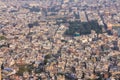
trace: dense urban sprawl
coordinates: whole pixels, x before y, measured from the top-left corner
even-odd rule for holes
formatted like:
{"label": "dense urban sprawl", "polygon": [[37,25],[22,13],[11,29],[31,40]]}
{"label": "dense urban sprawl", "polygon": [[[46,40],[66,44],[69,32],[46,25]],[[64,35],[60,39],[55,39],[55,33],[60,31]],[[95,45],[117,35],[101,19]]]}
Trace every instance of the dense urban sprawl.
{"label": "dense urban sprawl", "polygon": [[[119,29],[120,19],[120,0],[0,0],[0,57],[1,71],[0,69],[2,80],[120,80],[120,37],[119,39],[120,33]],[[74,32],[74,35],[70,36],[71,35],[65,35],[65,32],[72,26],[68,23],[76,21],[82,23],[93,21],[93,20],[97,21],[100,26],[101,24],[102,33],[98,33],[91,29],[91,33],[86,35],[82,34],[82,35],[77,32]],[[84,28],[84,31],[88,30],[88,28]],[[97,32],[96,28],[95,29]]]}

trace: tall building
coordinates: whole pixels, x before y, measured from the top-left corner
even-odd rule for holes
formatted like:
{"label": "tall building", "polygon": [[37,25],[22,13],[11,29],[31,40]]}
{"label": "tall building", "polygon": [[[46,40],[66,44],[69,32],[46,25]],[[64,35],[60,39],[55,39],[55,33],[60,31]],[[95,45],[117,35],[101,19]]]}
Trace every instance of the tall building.
{"label": "tall building", "polygon": [[112,24],[111,23],[107,23],[107,30],[112,30]]}
{"label": "tall building", "polygon": [[64,4],[65,3],[69,2],[69,0],[64,0]]}
{"label": "tall building", "polygon": [[74,2],[78,2],[80,0],[74,0]]}

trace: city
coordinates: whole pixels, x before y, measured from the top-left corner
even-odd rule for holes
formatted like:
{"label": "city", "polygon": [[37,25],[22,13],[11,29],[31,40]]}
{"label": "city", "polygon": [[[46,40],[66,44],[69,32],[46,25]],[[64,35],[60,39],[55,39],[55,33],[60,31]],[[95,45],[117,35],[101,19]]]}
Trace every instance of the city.
{"label": "city", "polygon": [[1,67],[0,72],[0,80],[120,80],[120,22],[120,0],[0,0],[0,63]]}

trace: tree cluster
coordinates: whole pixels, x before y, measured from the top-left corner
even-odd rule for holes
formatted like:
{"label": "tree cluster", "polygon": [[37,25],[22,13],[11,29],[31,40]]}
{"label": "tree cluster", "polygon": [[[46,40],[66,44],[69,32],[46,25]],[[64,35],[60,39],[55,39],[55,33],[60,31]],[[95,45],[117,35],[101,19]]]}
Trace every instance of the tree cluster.
{"label": "tree cluster", "polygon": [[93,21],[86,22],[82,22],[78,21],[68,22],[70,24],[69,29],[68,28],[65,32],[65,35],[75,36],[74,35],[76,32],[80,34],[80,35],[84,35],[92,33],[91,32],[91,30],[93,30],[97,33],[102,33],[102,26],[98,24],[99,23],[95,20],[91,20]]}

